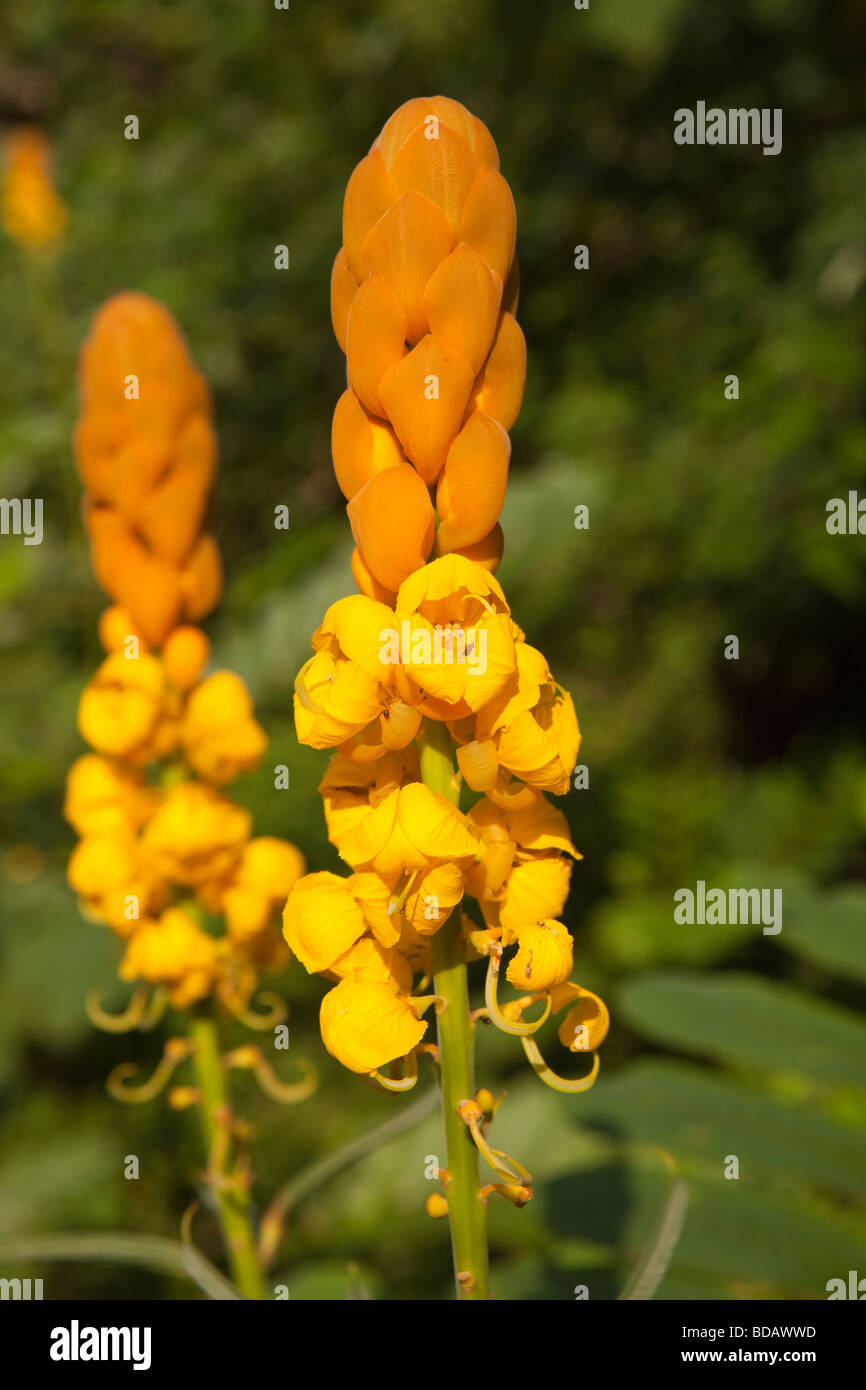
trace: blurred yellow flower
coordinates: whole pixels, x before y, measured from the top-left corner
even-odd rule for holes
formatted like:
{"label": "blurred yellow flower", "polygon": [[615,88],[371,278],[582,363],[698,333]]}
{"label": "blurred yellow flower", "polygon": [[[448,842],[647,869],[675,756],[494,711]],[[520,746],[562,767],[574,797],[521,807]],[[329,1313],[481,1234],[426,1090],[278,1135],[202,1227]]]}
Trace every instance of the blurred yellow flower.
{"label": "blurred yellow flower", "polygon": [[68,221],[67,208],[54,187],[49,143],[43,133],[36,127],[22,126],[13,130],[6,140],[4,150],[4,174],[0,204],[0,219],[7,234],[27,251],[45,251],[51,249],[64,234]]}
{"label": "blurred yellow flower", "polygon": [[267,737],[253,715],[253,702],[242,680],[232,671],[220,671],[210,676],[193,690],[188,698],[180,726],[180,740],[190,764],[199,775],[211,782],[223,784],[256,766],[267,747]]}
{"label": "blurred yellow flower", "polygon": [[160,876],[180,884],[196,887],[224,878],[233,872],[240,859],[243,847],[250,837],[252,820],[249,812],[208,786],[197,782],[182,782],[171,788],[145,828],[142,843]]}
{"label": "blurred yellow flower", "polygon": [[178,1009],[187,1008],[204,997],[212,990],[218,974],[219,955],[217,942],[193,922],[183,909],[174,907],[166,910],[158,920],[144,923],[130,941],[119,969],[120,978],[129,981],[144,980],[169,987],[170,1002]]}

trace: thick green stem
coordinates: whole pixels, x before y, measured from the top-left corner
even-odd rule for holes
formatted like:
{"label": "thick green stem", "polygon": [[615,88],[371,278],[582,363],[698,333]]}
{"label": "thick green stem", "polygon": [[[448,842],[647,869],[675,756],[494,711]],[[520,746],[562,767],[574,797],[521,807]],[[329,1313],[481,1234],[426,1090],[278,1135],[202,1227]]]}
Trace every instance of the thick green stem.
{"label": "thick green stem", "polygon": [[190,1033],[195,1046],[194,1062],[201,1099],[200,1103],[209,1168],[217,1155],[223,1154],[213,1174],[212,1188],[217,1205],[232,1279],[245,1297],[252,1300],[265,1300],[268,1296],[257,1254],[252,1225],[250,1199],[244,1187],[225,1185],[231,1176],[227,1163],[230,1141],[225,1129],[229,1114],[225,1075],[221,1061],[217,1024],[212,1017],[201,1015],[191,1018]]}
{"label": "thick green stem", "polygon": [[[456,910],[432,939],[434,990],[446,1003],[438,1018],[439,1062],[449,1181],[446,1189],[458,1298],[483,1301],[489,1298],[486,1228],[486,1207],[479,1195],[478,1156],[470,1131],[457,1112],[458,1103],[474,1097],[474,1038],[469,1013],[466,958],[460,940],[460,913]],[[455,786],[451,738],[444,723],[427,719],[419,736],[422,779],[429,788],[457,803],[459,794]]]}

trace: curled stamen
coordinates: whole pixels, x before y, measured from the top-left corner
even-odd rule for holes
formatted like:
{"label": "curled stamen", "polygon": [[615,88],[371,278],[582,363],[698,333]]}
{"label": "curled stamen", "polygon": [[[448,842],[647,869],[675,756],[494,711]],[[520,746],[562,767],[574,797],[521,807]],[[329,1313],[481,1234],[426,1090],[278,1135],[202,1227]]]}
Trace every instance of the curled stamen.
{"label": "curled stamen", "polygon": [[503,947],[498,943],[491,943],[485,989],[487,1015],[500,1030],[508,1034],[523,1037],[533,1034],[540,1028],[549,1016],[551,1009],[550,995],[539,994],[528,999],[515,1001],[507,1007],[520,1011],[536,999],[546,998],[545,1009],[539,1018],[529,1023],[519,1023],[511,1021],[502,1010],[497,999],[497,987]]}
{"label": "curled stamen", "polygon": [[[285,1021],[288,1015],[287,1004],[277,995],[268,991],[262,991],[253,998],[247,1006],[238,996],[229,994],[223,996],[223,1001],[231,1013],[239,1022],[256,1031],[270,1031],[276,1026]],[[269,1006],[269,1012],[259,1013],[251,1007],[257,1002]]]}
{"label": "curled stamen", "polygon": [[171,1038],[166,1041],[163,1054],[150,1080],[137,1087],[124,1084],[127,1078],[135,1074],[139,1069],[136,1063],[124,1063],[114,1068],[107,1079],[106,1086],[109,1094],[114,1099],[129,1103],[144,1103],[153,1099],[163,1090],[178,1065],[191,1054],[194,1045],[186,1038]]}
{"label": "curled stamen", "polygon": [[293,1083],[283,1083],[276,1075],[258,1047],[248,1044],[235,1049],[224,1056],[223,1064],[227,1069],[234,1068],[252,1070],[262,1090],[271,1097],[283,1103],[294,1103],[306,1099],[316,1090],[318,1083],[318,1073],[314,1066],[303,1058],[297,1063],[304,1075],[300,1081]]}
{"label": "curled stamen", "polygon": [[469,1128],[477,1148],[498,1177],[508,1184],[530,1185],[532,1181],[531,1174],[519,1162],[503,1152],[492,1147],[484,1136],[481,1127],[483,1111],[476,1100],[466,1100],[457,1105],[457,1112]]}
{"label": "curled stamen", "polygon": [[532,1188],[524,1185],[501,1183],[490,1183],[481,1188],[478,1193],[479,1199],[486,1204],[492,1191],[498,1193],[518,1207],[523,1207],[533,1196]]}
{"label": "curled stamen", "polygon": [[149,986],[141,986],[134,991],[125,1010],[117,1015],[104,1010],[100,1002],[100,992],[98,988],[90,989],[85,998],[85,1010],[88,1018],[93,1025],[103,1031],[120,1034],[131,1031],[139,1025],[146,1015],[151,992]]}
{"label": "curled stamen", "polygon": [[144,1032],[152,1031],[162,1019],[168,1007],[169,1001],[167,992],[162,987],[157,987],[153,992],[146,1013],[139,1025],[139,1031]]}
{"label": "curled stamen", "polygon": [[599,1069],[599,1059],[597,1053],[593,1055],[592,1069],[585,1077],[568,1079],[561,1077],[551,1069],[545,1061],[534,1039],[523,1037],[521,1041],[527,1057],[534,1071],[541,1081],[553,1089],[565,1093],[574,1093],[586,1091],[594,1085]]}
{"label": "curled stamen", "polygon": [[410,1090],[416,1085],[418,1078],[418,1071],[417,1058],[414,1051],[403,1058],[403,1076],[398,1078],[383,1076],[379,1070],[370,1073],[371,1078],[384,1089],[391,1092],[402,1092]]}

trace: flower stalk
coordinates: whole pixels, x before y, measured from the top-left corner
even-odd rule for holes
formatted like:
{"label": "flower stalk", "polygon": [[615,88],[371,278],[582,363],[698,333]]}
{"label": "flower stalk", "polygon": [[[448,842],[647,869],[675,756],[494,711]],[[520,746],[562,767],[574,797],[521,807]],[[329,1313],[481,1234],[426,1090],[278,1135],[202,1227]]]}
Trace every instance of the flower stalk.
{"label": "flower stalk", "polygon": [[[489,1297],[485,1202],[481,1201],[476,1148],[471,1133],[458,1111],[461,1104],[474,1096],[474,1036],[469,1011],[466,960],[460,937],[460,915],[456,911],[431,940],[435,991],[445,1003],[438,1016],[439,1063],[449,1179],[447,1196],[458,1297],[467,1300],[485,1300]],[[459,791],[455,788],[450,736],[444,723],[426,719],[418,738],[422,779],[430,789],[458,803]]]}
{"label": "flower stalk", "polygon": [[193,1058],[198,1085],[201,1095],[200,1108],[208,1160],[206,1175],[218,1211],[229,1267],[236,1286],[246,1298],[259,1301],[267,1299],[264,1277],[257,1255],[246,1172],[238,1165],[231,1167],[232,1139],[229,1129],[231,1120],[225,1074],[220,1053],[217,1021],[207,1013],[190,1018],[190,1035],[194,1045]]}

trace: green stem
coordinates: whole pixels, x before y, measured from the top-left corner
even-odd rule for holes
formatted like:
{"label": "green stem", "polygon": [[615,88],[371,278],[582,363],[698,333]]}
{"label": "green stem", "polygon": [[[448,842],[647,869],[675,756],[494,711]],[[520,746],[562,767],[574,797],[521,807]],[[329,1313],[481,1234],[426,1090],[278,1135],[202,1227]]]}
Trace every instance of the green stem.
{"label": "green stem", "polygon": [[[264,1301],[268,1297],[260,1264],[257,1255],[251,1217],[251,1204],[247,1192],[239,1187],[222,1186],[219,1179],[230,1177],[227,1163],[222,1162],[212,1188],[218,1208],[229,1264],[234,1282],[247,1299]],[[190,1035],[195,1044],[194,1061],[198,1084],[201,1094],[201,1108],[205,1141],[209,1166],[215,1154],[219,1153],[224,1135],[223,1118],[228,1114],[228,1102],[224,1071],[222,1066],[216,1020],[206,1015],[192,1017],[190,1024]]]}
{"label": "green stem", "polygon": [[[464,1300],[487,1300],[489,1296],[485,1206],[479,1195],[478,1156],[470,1131],[457,1112],[458,1103],[474,1097],[474,1041],[469,1012],[466,959],[460,940],[460,912],[456,911],[432,938],[434,990],[446,1003],[438,1019],[440,1076],[449,1180],[446,1191],[458,1294]],[[459,793],[455,786],[451,738],[444,723],[427,719],[418,738],[424,785],[457,804]]]}

